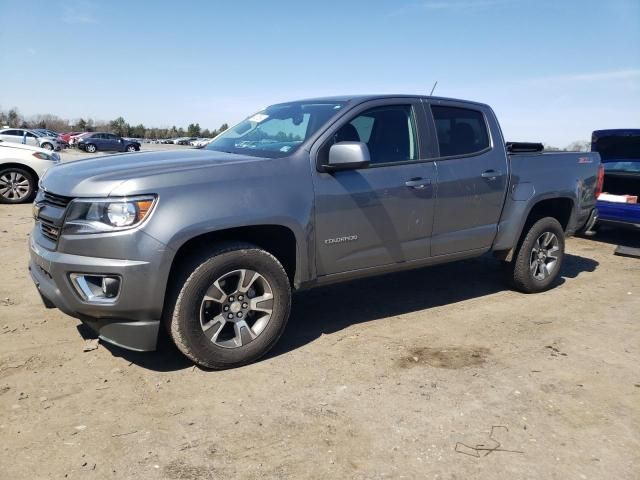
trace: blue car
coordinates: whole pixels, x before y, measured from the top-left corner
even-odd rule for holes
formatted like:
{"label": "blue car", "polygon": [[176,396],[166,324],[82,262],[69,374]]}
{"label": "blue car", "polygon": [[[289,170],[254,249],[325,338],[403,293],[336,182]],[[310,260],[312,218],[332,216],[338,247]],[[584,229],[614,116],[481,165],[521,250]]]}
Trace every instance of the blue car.
{"label": "blue car", "polygon": [[136,141],[131,141],[110,133],[102,132],[96,132],[82,136],[77,143],[77,147],[90,153],[94,153],[98,151],[135,152],[140,150],[140,143]]}
{"label": "blue car", "polygon": [[[626,195],[640,197],[640,129],[612,129],[593,131],[591,150],[599,153],[604,167],[604,176],[603,193],[618,195]],[[606,225],[632,228],[640,230],[640,203],[621,203],[599,200],[597,204],[598,216],[598,225]]]}

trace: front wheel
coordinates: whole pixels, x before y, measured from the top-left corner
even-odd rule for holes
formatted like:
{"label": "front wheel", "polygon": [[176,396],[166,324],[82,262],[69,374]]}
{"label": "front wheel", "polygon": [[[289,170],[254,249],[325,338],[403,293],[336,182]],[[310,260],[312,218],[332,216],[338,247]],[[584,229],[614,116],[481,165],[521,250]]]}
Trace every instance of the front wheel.
{"label": "front wheel", "polygon": [[549,289],[558,277],[561,269],[564,256],[565,245],[564,232],[557,219],[550,217],[546,217],[537,221],[531,226],[521,244],[515,258],[510,265],[511,269],[511,282],[516,289],[525,293],[536,293]]}
{"label": "front wheel", "polygon": [[253,245],[238,243],[232,243],[220,247],[207,254],[192,259],[179,275],[174,286],[174,300],[167,310],[166,321],[170,335],[180,351],[197,364],[206,368],[219,369],[236,367],[255,361],[271,349],[284,331],[290,311],[291,291],[288,277],[280,262],[271,254]]}
{"label": "front wheel", "polygon": [[128,145],[126,149],[127,152],[136,152],[137,150],[138,149],[134,146],[136,145]]}
{"label": "front wheel", "polygon": [[0,170],[0,203],[11,204],[23,203],[32,200],[36,190],[36,181],[33,175],[29,172],[23,169],[14,167],[9,167]]}
{"label": "front wheel", "polygon": [[54,146],[50,143],[46,142],[42,144],[42,148],[43,148],[50,151],[54,150]]}
{"label": "front wheel", "polygon": [[88,153],[95,153],[97,149],[95,145],[91,144],[87,144],[85,148]]}

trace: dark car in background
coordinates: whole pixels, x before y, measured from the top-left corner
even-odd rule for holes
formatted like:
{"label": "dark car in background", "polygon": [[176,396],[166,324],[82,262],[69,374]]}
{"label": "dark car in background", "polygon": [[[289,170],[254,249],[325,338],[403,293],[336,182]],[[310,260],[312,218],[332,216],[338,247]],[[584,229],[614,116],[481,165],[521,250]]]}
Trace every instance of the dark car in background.
{"label": "dark car in background", "polygon": [[90,153],[98,151],[135,152],[139,151],[141,146],[139,142],[125,139],[114,134],[103,132],[94,132],[86,135],[80,138],[77,143],[77,147]]}
{"label": "dark car in background", "polygon": [[612,129],[593,131],[591,151],[599,153],[604,167],[604,180],[602,192],[598,199],[597,206],[599,216],[598,225],[603,225],[635,228],[640,230],[640,204],[638,200],[640,196],[640,129]]}

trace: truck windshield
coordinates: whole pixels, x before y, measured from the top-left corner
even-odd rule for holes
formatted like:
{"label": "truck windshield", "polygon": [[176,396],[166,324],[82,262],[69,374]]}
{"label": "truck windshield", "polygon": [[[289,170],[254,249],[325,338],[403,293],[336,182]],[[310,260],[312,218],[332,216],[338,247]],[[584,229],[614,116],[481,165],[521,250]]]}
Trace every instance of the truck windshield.
{"label": "truck windshield", "polygon": [[273,105],[253,115],[216,137],[206,148],[210,150],[250,155],[260,157],[276,158],[290,155],[308,138],[314,133],[343,107],[344,102],[308,102],[304,101]]}

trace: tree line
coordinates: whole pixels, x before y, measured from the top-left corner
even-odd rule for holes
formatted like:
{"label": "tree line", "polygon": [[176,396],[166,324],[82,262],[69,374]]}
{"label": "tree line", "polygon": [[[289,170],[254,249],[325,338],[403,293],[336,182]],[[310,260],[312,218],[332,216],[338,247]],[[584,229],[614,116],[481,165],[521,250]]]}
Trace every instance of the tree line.
{"label": "tree line", "polygon": [[137,125],[130,125],[122,116],[110,121],[100,121],[89,118],[81,118],[76,121],[72,121],[50,114],[38,114],[25,119],[15,107],[7,111],[0,110],[0,128],[6,126],[16,128],[45,128],[60,132],[73,132],[78,131],[87,132],[100,131],[113,133],[120,136],[127,137],[154,139],[174,138],[186,136],[212,138],[228,128],[228,124],[224,123],[217,129],[201,128],[200,123],[190,123],[186,128],[173,126],[169,128],[148,127],[141,123]]}

